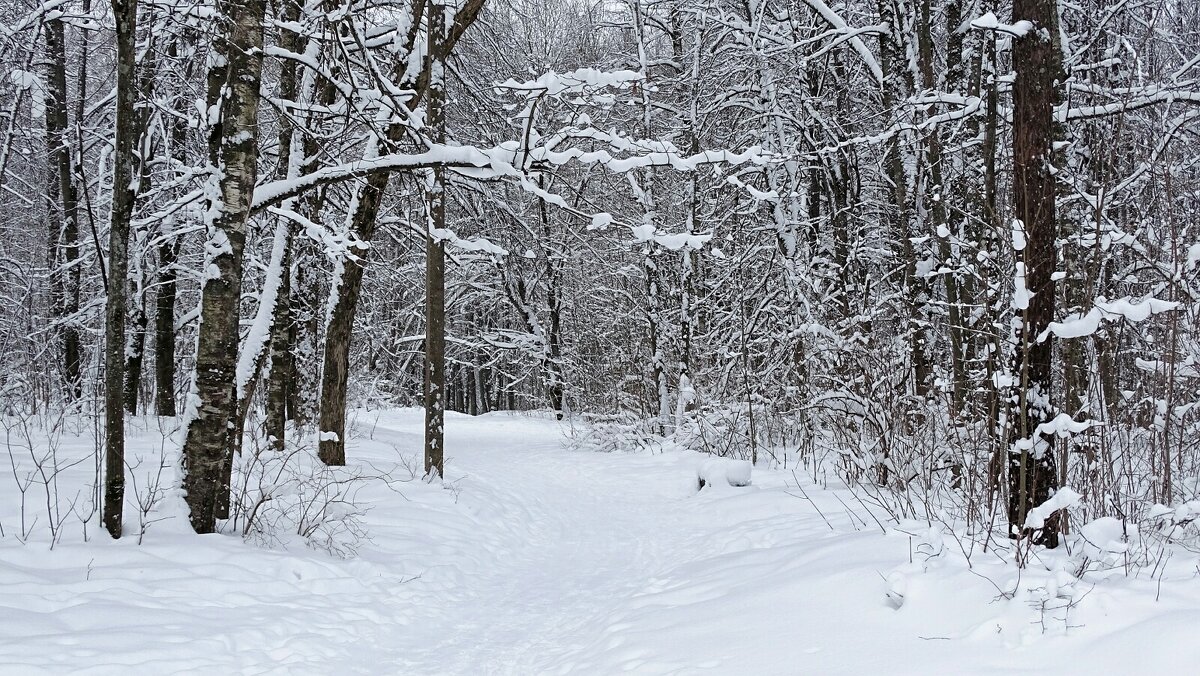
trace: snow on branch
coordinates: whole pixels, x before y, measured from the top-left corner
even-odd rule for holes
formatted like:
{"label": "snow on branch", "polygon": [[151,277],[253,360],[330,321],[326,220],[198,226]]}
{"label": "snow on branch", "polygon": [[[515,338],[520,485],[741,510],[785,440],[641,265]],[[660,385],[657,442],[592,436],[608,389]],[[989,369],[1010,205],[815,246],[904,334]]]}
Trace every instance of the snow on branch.
{"label": "snow on branch", "polygon": [[1091,335],[1097,331],[1101,322],[1122,319],[1134,322],[1144,321],[1153,315],[1173,310],[1179,307],[1178,302],[1147,298],[1139,302],[1126,297],[1109,303],[1102,298],[1096,300],[1092,309],[1085,314],[1073,314],[1062,322],[1051,322],[1049,326],[1038,338],[1038,343],[1046,340],[1051,333],[1060,338],[1075,338]]}
{"label": "snow on branch", "polygon": [[[508,178],[523,178],[524,174],[512,164],[515,154],[511,143],[489,149],[461,146],[434,145],[422,153],[396,153],[325,167],[304,176],[265,183],[254,189],[253,209],[257,211],[316,187],[367,176],[378,172],[409,171],[439,167],[447,168],[469,177],[483,179]],[[556,152],[546,151],[535,154],[536,159],[546,164],[561,166],[573,161],[582,164],[598,164],[615,173],[624,173],[637,169],[656,167],[667,167],[680,171],[691,171],[705,165],[717,164],[738,165],[749,163],[761,165],[769,161],[769,155],[756,146],[739,153],[723,150],[684,155],[673,152],[652,152],[626,157],[615,157],[605,150],[586,152],[577,148]]]}
{"label": "snow on branch", "polygon": [[971,21],[970,24],[971,28],[979,30],[988,30],[1007,34],[1019,38],[1023,37],[1034,30],[1035,26],[1032,22],[1025,20],[1018,21],[1014,24],[1006,24],[999,21],[996,15],[992,11],[987,13]]}
{"label": "snow on branch", "polygon": [[1139,93],[1127,95],[1124,100],[1101,105],[1076,107],[1060,106],[1056,111],[1056,115],[1060,122],[1090,119],[1127,112],[1160,104],[1185,103],[1200,104],[1200,91],[1153,87]]}
{"label": "snow on branch", "polygon": [[[851,29],[846,21],[822,0],[803,0],[807,5],[835,29],[848,33]],[[850,37],[849,41],[852,47],[862,60],[878,83],[883,83],[883,72],[875,56],[861,39],[857,37]]]}
{"label": "snow on branch", "polygon": [[1056,491],[1047,501],[1030,510],[1026,517],[1024,526],[1028,529],[1038,529],[1044,527],[1046,521],[1055,513],[1075,505],[1082,499],[1082,495],[1069,487],[1064,486]]}
{"label": "snow on branch", "polygon": [[583,68],[559,74],[551,70],[532,81],[520,82],[510,79],[497,86],[498,88],[546,94],[552,96],[583,93],[591,89],[606,88],[622,88],[642,79],[642,74],[630,70],[606,71],[590,68]]}
{"label": "snow on branch", "polygon": [[438,241],[444,242],[464,251],[482,253],[495,257],[503,257],[509,255],[509,251],[485,238],[478,236],[465,240],[449,229],[443,228],[433,228],[428,232],[432,238]]}

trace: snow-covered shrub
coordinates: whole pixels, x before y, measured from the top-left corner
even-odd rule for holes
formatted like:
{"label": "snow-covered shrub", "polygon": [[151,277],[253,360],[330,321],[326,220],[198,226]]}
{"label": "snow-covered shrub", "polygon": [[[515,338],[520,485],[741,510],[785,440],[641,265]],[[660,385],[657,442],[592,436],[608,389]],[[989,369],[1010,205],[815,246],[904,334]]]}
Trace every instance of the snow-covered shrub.
{"label": "snow-covered shrub", "polygon": [[752,414],[745,405],[730,404],[726,405],[707,404],[685,416],[681,416],[680,424],[673,434],[673,442],[684,448],[725,458],[751,460],[752,444],[762,446],[762,439],[751,439],[752,432],[757,437],[759,432],[751,423]]}
{"label": "snow-covered shrub", "polygon": [[593,414],[585,413],[573,420],[570,432],[572,444],[576,449],[605,452],[624,451],[647,451],[655,453],[662,452],[665,441],[653,420],[648,420],[632,413],[604,414]]}
{"label": "snow-covered shrub", "polygon": [[365,472],[359,467],[330,467],[319,461],[311,444],[290,445],[282,452],[265,445],[255,444],[235,458],[230,513],[225,529],[260,545],[285,547],[295,541],[342,558],[352,556],[367,534],[362,520],[365,510],[356,500],[357,494],[369,483],[378,481],[389,482],[394,478],[384,473]]}

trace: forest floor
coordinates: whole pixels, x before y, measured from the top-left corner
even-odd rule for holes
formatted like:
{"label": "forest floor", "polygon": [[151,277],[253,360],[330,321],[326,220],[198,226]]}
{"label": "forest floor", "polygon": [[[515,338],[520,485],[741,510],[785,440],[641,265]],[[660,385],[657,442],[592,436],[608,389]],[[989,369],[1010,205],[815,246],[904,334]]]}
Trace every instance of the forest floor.
{"label": "forest floor", "polygon": [[[367,535],[347,559],[291,542],[287,548],[257,546],[232,535],[190,536],[171,494],[146,517],[151,521],[140,546],[133,497],[125,519],[129,536],[116,543],[92,526],[86,543],[79,522],[65,526],[53,551],[32,520],[47,521],[44,488],[30,486],[22,526],[17,481],[30,466],[19,460],[0,493],[0,673],[5,674],[546,674],[1195,674],[1200,660],[1200,584],[1195,556],[1174,555],[1164,573],[1113,570],[1072,575],[1077,559],[1048,554],[1020,573],[1002,553],[959,550],[956,538],[924,523],[878,525],[866,505],[845,489],[822,488],[805,474],[756,468],[751,487],[697,486],[694,454],[598,453],[572,448],[562,424],[540,417],[501,414],[447,419],[447,478],[442,486],[407,480],[421,450],[419,410],[360,412],[348,451],[350,464],[397,480],[367,482],[355,496]],[[169,446],[153,418],[133,422],[131,449],[148,457]],[[57,499],[65,504],[92,470],[88,461],[61,472]],[[63,434],[58,457],[90,458],[91,436]]]}

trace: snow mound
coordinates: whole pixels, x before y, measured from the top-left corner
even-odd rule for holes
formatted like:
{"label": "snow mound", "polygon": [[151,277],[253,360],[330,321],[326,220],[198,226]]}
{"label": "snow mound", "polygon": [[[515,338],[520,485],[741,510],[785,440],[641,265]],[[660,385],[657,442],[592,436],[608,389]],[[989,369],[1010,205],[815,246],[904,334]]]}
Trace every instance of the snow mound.
{"label": "snow mound", "polygon": [[708,486],[715,487],[723,486],[742,487],[749,486],[751,482],[752,464],[748,461],[737,460],[726,458],[708,458],[700,461],[696,468],[696,473],[699,487],[704,488]]}

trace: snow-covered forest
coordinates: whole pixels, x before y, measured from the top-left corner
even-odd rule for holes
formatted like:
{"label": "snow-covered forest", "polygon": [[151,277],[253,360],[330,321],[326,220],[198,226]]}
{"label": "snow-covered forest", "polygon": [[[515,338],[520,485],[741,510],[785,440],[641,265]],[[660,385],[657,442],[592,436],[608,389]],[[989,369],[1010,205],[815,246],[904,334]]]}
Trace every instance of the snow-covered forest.
{"label": "snow-covered forest", "polygon": [[1200,3],[1175,0],[0,0],[0,423],[0,673],[134,673],[663,674],[1000,673],[1194,673],[1200,663],[1200,104]]}

